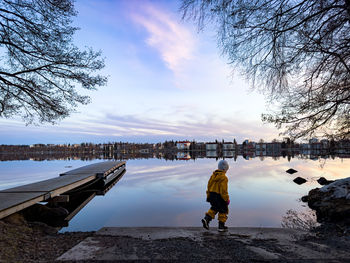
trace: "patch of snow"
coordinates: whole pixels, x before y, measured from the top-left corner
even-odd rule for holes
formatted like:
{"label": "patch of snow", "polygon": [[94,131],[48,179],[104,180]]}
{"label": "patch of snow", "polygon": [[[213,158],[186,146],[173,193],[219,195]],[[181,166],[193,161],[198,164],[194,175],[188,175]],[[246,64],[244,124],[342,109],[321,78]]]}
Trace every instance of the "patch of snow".
{"label": "patch of snow", "polygon": [[350,199],[350,177],[346,178],[337,180],[334,182],[321,188],[320,189],[321,192],[328,192],[333,191],[332,195],[330,196],[333,198],[341,198],[345,197],[346,199]]}

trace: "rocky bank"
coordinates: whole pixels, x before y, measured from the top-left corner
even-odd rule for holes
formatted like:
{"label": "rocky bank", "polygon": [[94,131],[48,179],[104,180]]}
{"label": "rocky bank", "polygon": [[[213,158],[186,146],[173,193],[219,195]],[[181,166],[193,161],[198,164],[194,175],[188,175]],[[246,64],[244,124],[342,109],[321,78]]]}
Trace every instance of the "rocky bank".
{"label": "rocky bank", "polygon": [[303,197],[302,200],[308,203],[308,205],[311,209],[315,210],[318,222],[322,224],[333,224],[344,229],[344,231],[348,231],[350,226],[350,177],[346,178],[333,181],[326,185],[321,188],[316,188],[311,190],[308,195]]}
{"label": "rocky bank", "polygon": [[343,235],[320,235],[316,233],[309,233],[298,230],[278,228],[229,228],[227,233],[218,233],[215,227],[208,231],[201,228],[104,228],[96,232],[57,233],[58,230],[41,223],[34,223],[18,224],[18,222],[8,222],[0,221],[0,262],[135,262],[283,262],[297,263],[324,262],[347,262],[350,257],[350,238]]}

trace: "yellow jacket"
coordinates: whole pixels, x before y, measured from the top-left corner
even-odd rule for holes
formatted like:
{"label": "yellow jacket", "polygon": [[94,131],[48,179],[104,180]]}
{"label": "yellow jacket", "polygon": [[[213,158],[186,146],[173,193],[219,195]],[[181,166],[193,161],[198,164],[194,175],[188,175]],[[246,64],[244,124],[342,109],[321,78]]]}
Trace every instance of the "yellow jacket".
{"label": "yellow jacket", "polygon": [[228,190],[228,179],[226,176],[225,171],[221,170],[215,170],[211,176],[208,182],[207,191],[207,197],[209,197],[209,193],[211,192],[215,192],[221,195],[222,198],[226,201],[230,200],[229,199]]}

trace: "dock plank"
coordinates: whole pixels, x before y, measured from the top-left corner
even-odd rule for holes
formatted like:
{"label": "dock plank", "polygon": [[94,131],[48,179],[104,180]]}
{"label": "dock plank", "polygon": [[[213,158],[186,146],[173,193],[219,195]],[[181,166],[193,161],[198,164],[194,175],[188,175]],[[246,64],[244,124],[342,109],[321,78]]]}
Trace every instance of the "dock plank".
{"label": "dock plank", "polygon": [[11,193],[32,192],[49,192],[61,187],[64,187],[73,183],[78,182],[84,179],[89,178],[90,180],[96,178],[95,174],[90,175],[86,174],[80,174],[76,175],[72,174],[71,175],[63,177],[57,177],[50,179],[38,182],[25,185],[12,188],[3,190],[2,189],[1,193]]}
{"label": "dock plank", "polygon": [[46,192],[32,192],[17,194],[19,193],[1,193],[0,191],[0,218],[3,218],[14,213],[22,210],[26,208],[39,202],[44,201]]}
{"label": "dock plank", "polygon": [[106,162],[96,163],[66,172],[61,176],[46,180],[4,190],[0,191],[0,219],[30,206],[38,202],[47,200],[53,197],[69,191],[94,180],[95,180],[103,175],[104,178],[118,169],[124,169],[125,165],[125,162],[113,161],[108,161]]}
{"label": "dock plank", "polygon": [[44,195],[47,193],[45,192],[35,192],[23,193],[19,195],[16,193],[4,193],[0,192],[0,201],[1,199],[0,206],[0,210],[2,210],[8,207],[10,207],[18,203],[23,203],[24,201],[33,199],[37,197],[39,196],[37,195]]}
{"label": "dock plank", "polygon": [[125,165],[125,162],[117,162],[111,161],[107,161],[105,162],[97,163],[78,168],[64,173],[60,174],[61,176],[65,176],[73,174],[75,175],[82,174],[105,174],[109,172],[112,172],[116,166],[116,162],[120,164],[120,166]]}

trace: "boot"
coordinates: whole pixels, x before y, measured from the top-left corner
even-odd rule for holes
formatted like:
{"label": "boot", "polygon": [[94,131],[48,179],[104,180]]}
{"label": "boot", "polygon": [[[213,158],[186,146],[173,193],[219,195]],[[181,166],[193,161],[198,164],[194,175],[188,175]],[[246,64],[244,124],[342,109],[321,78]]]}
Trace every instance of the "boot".
{"label": "boot", "polygon": [[212,219],[207,213],[204,218],[201,220],[204,228],[208,230],[209,230],[209,223]]}
{"label": "boot", "polygon": [[229,229],[227,228],[229,227],[225,226],[225,223],[220,221],[219,222],[218,231],[221,232],[225,232]]}

